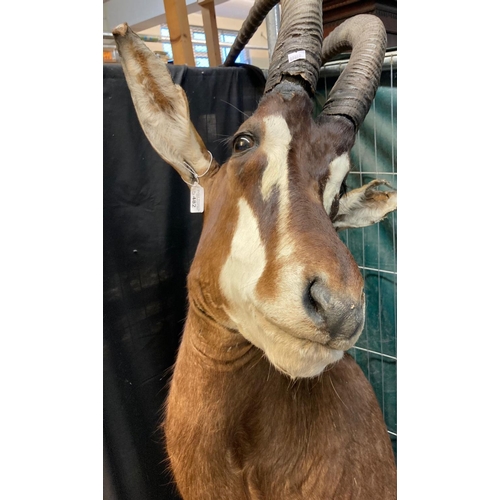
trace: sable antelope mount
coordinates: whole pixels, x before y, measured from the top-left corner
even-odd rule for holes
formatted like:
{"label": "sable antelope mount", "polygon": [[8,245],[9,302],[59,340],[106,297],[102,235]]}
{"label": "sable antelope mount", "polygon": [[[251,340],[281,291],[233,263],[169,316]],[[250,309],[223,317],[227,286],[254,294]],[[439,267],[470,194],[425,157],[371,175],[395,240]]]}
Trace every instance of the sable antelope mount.
{"label": "sable antelope mount", "polygon": [[[204,225],[188,280],[189,310],[166,405],[165,433],[169,461],[180,492],[185,499],[331,499],[355,498],[371,500],[395,498],[395,468],[391,445],[373,390],[356,363],[344,352],[354,345],[362,331],[364,319],[363,279],[353,258],[336,233],[341,229],[375,224],[396,208],[396,191],[377,191],[384,182],[376,180],[356,190],[345,192],[345,180],[350,167],[349,153],[378,87],[385,46],[385,29],[376,17],[364,15],[349,19],[322,41],[322,1],[282,1],[282,24],[271,62],[264,95],[255,113],[234,134],[232,156],[221,166],[215,161],[189,120],[188,100],[181,88],[173,83],[167,68],[124,23],[113,30],[130,92],[143,130],[157,152],[198,193],[193,200],[200,205],[203,192]],[[312,116],[312,101],[321,64],[347,48],[353,53],[317,120]],[[244,40],[277,2],[256,2],[241,30],[228,64]]]}

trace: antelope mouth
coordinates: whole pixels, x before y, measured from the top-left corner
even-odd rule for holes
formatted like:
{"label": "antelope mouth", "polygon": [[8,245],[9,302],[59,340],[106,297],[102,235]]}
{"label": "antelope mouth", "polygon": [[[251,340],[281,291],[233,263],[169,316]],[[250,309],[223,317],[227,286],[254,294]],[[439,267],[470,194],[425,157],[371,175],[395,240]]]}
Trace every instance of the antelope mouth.
{"label": "antelope mouth", "polygon": [[354,331],[347,336],[338,335],[334,332],[330,331],[326,325],[320,327],[314,326],[313,332],[310,334],[300,334],[300,332],[295,329],[290,328],[277,322],[270,318],[265,319],[277,330],[281,331],[282,333],[302,342],[307,343],[317,344],[327,349],[338,351],[346,351],[354,346],[363,331],[364,325],[364,309],[363,312],[363,320],[359,323]]}
{"label": "antelope mouth", "polygon": [[299,315],[291,315],[286,319],[275,311],[272,312],[251,300],[246,307],[227,312],[233,327],[248,341],[263,352],[268,360],[276,369],[293,379],[300,378],[312,378],[318,376],[330,365],[334,364],[342,359],[345,351],[353,347],[361,334],[364,326],[364,300],[359,312],[353,313],[356,317],[354,321],[351,317],[347,316],[348,327],[333,329],[327,323],[319,324],[315,323],[312,318],[303,312]]}
{"label": "antelope mouth", "polygon": [[359,338],[363,330],[364,326],[364,321],[358,327],[351,335],[350,337],[346,338],[329,339],[325,345],[332,349],[346,351],[354,346]]}
{"label": "antelope mouth", "polygon": [[302,341],[298,348],[294,349],[289,349],[288,353],[282,353],[277,350],[270,349],[264,352],[272,365],[281,372],[293,379],[300,378],[312,378],[318,376],[328,367],[336,363],[342,359],[344,355],[344,350],[339,350],[331,348],[324,344],[306,339],[301,339],[294,337],[297,341]]}
{"label": "antelope mouth", "polygon": [[362,327],[349,339],[340,339],[332,340],[328,334],[316,328],[307,328],[304,332],[276,322],[271,318],[260,315],[259,319],[255,318],[255,328],[244,327],[239,329],[241,334],[264,353],[271,364],[282,373],[293,379],[298,378],[310,378],[320,375],[326,368],[342,359],[345,351],[354,345],[361,332]]}

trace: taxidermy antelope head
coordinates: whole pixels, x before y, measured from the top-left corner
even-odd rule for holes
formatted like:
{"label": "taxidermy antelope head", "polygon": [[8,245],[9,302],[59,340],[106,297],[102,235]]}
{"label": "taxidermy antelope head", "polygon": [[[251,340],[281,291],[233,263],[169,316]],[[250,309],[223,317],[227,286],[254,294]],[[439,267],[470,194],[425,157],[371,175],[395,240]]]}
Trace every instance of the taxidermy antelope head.
{"label": "taxidermy antelope head", "polygon": [[[166,404],[165,434],[170,466],[180,493],[184,499],[325,499],[394,500],[396,496],[396,473],[391,444],[375,394],[362,371],[345,351],[354,345],[363,328],[365,309],[362,277],[351,254],[336,234],[339,229],[371,225],[396,208],[396,192],[376,190],[384,182],[376,181],[347,193],[344,182],[350,167],[349,154],[378,87],[386,40],[385,30],[378,18],[364,15],[349,19],[323,40],[321,0],[282,1],[282,22],[263,96],[255,113],[234,132],[231,157],[219,166],[190,123],[187,97],[181,88],[173,83],[168,70],[124,23],[113,31],[129,88],[143,130],[160,156],[175,168],[192,190],[192,211],[204,211],[203,229],[188,279],[189,309]],[[312,101],[321,64],[345,49],[353,50],[348,65],[334,86],[320,115],[314,119]],[[256,1],[230,54],[228,64],[277,1]]]}
{"label": "taxidermy antelope head", "polygon": [[[350,168],[350,153],[358,130],[368,111],[378,86],[386,43],[385,28],[376,17],[364,15],[349,19],[323,40],[321,1],[283,1],[281,29],[271,62],[264,95],[256,111],[233,135],[231,156],[223,165],[217,163],[190,122],[188,101],[181,87],[173,83],[167,68],[124,23],[113,31],[135,107],[144,132],[159,155],[175,169],[192,190],[192,209],[205,212],[203,230],[188,279],[190,312],[222,327],[229,336],[239,336],[263,352],[272,365],[291,378],[318,376],[329,365],[341,359],[344,352],[355,344],[363,328],[365,309],[363,280],[354,259],[336,234],[339,229],[365,226],[378,222],[396,207],[396,191],[377,191],[383,181],[375,181],[352,192],[345,192],[345,180]],[[320,115],[314,119],[312,102],[321,65],[345,49],[353,50],[349,63],[332,90]],[[256,2],[261,20],[275,2]],[[205,344],[223,342],[223,338],[211,339],[206,337]]]}

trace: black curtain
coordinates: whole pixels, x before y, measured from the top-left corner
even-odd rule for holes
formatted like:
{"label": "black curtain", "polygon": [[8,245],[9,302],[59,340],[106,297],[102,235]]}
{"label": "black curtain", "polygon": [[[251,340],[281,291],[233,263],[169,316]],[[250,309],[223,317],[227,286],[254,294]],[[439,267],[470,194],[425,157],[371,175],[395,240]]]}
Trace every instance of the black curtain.
{"label": "black curtain", "polygon": [[[167,386],[186,315],[186,277],[196,248],[202,225],[202,215],[189,213],[189,189],[172,167],[166,164],[151,147],[139,124],[121,66],[110,64],[104,66],[103,92],[104,96],[103,204],[104,250],[103,309],[104,323],[104,500],[150,500],[179,498],[167,471],[162,430],[163,406],[167,393]],[[259,69],[249,66],[230,68],[192,68],[168,65],[174,81],[182,86],[189,100],[192,121],[206,145],[220,164],[229,156],[230,148],[226,141],[256,108],[265,86],[264,76]]]}

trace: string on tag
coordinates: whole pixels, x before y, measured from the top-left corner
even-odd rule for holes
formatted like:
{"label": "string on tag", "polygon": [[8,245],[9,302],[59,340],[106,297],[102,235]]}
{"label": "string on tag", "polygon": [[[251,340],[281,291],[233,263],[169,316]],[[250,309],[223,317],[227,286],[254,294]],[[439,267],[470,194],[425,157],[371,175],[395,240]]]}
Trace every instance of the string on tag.
{"label": "string on tag", "polygon": [[194,179],[194,183],[185,182],[190,186],[190,213],[204,213],[204,189],[199,183],[199,179],[208,173],[211,167],[213,161],[213,157],[212,152],[208,151],[211,157],[211,159],[208,167],[204,173],[200,175],[198,175],[194,168],[185,161],[183,162],[185,166],[189,171]]}

